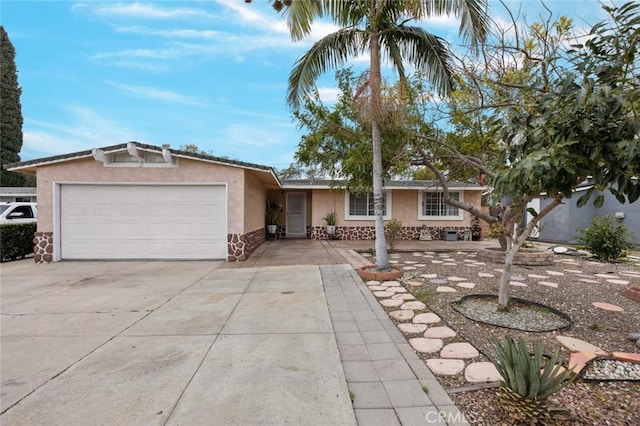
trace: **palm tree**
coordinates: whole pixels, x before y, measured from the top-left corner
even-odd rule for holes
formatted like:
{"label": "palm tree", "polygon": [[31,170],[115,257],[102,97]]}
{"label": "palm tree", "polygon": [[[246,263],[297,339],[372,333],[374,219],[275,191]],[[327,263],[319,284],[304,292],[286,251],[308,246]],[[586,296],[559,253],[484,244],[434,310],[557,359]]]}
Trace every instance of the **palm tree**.
{"label": "palm tree", "polygon": [[294,108],[298,108],[301,101],[315,89],[315,82],[319,76],[330,69],[336,69],[358,55],[370,53],[369,80],[373,159],[373,190],[376,240],[375,245],[377,268],[382,271],[389,268],[383,221],[383,194],[381,140],[381,58],[385,58],[392,64],[401,81],[405,80],[404,60],[411,64],[428,78],[440,95],[447,95],[452,90],[450,53],[445,41],[420,27],[407,25],[411,21],[434,16],[453,15],[461,19],[459,31],[464,40],[474,46],[483,41],[488,28],[487,0],[294,0],[286,11],[289,28],[294,40],[299,40],[310,33],[312,20],[326,16],[333,20],[341,29],[317,41],[310,50],[298,59],[289,77],[288,103]]}

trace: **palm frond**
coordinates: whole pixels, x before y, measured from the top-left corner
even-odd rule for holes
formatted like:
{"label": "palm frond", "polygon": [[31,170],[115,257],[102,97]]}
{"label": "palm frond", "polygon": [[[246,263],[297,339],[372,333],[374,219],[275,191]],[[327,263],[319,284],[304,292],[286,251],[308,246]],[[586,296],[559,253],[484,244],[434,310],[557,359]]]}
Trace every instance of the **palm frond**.
{"label": "palm frond", "polygon": [[302,100],[313,91],[317,78],[328,70],[337,68],[347,62],[347,60],[363,53],[367,47],[367,34],[357,29],[352,28],[340,30],[324,37],[313,45],[310,50],[297,60],[289,76],[289,87],[287,101],[290,106],[297,108]]}

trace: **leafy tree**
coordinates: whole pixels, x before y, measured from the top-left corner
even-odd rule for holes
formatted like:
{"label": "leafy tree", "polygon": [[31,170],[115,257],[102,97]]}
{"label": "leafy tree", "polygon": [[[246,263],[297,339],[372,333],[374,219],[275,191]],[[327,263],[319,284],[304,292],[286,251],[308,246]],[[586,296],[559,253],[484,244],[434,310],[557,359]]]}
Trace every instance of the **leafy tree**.
{"label": "leafy tree", "polygon": [[22,174],[6,171],[3,165],[20,161],[20,152],[23,141],[22,125],[23,121],[20,99],[22,91],[18,84],[17,73],[15,62],[15,50],[3,26],[0,26],[1,76],[0,87],[0,181],[2,186],[24,186],[25,179]]}
{"label": "leafy tree", "polygon": [[422,71],[440,94],[447,94],[451,88],[451,77],[450,56],[446,43],[421,27],[406,25],[410,21],[432,16],[453,15],[461,19],[460,34],[468,41],[474,44],[484,39],[488,20],[485,0],[455,0],[443,2],[430,0],[323,0],[314,2],[304,1],[294,1],[286,11],[290,30],[293,38],[299,40],[309,34],[313,20],[325,16],[331,18],[341,29],[317,41],[308,52],[298,59],[290,75],[288,102],[296,110],[304,99],[312,93],[314,83],[320,75],[329,69],[338,67],[351,58],[366,53],[370,55],[369,77],[365,85],[369,91],[367,108],[371,125],[373,191],[376,237],[375,247],[377,267],[383,270],[389,268],[384,232],[383,211],[383,166],[381,112],[384,108],[381,98],[381,58],[386,57],[398,73],[401,81],[405,80],[405,61]]}

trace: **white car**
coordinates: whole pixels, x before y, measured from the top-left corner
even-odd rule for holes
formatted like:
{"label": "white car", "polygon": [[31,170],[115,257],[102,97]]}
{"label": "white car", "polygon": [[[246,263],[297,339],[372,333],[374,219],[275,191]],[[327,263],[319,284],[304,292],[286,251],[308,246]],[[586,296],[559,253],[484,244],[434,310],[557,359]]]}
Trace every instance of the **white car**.
{"label": "white car", "polygon": [[0,224],[24,223],[33,222],[37,222],[37,204],[29,202],[11,202],[9,203],[4,203],[0,204]]}

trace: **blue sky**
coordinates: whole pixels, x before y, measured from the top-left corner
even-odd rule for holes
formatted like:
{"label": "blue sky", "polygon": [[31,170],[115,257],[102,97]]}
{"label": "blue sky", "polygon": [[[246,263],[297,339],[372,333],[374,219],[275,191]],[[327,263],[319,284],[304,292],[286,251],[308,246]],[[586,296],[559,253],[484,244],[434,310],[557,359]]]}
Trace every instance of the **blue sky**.
{"label": "blue sky", "polygon": [[[285,100],[289,72],[296,59],[318,39],[337,29],[327,22],[317,23],[310,38],[295,43],[291,41],[283,17],[274,12],[267,0],[255,0],[250,4],[237,0],[126,2],[1,0],[0,20],[15,47],[24,123],[24,141],[20,159],[25,160],[132,141],[160,145],[167,142],[176,148],[186,144],[194,144],[216,155],[282,168],[291,163],[301,135],[293,122]],[[604,14],[597,0],[549,0],[545,3],[555,13],[572,17],[578,27],[587,28]],[[429,29],[455,45],[458,21],[442,18],[426,23]],[[537,0],[507,1],[512,10],[520,8],[530,21],[539,16],[541,6]],[[336,92],[332,72],[317,82],[323,98],[330,101]],[[505,15],[498,1],[490,0],[492,17],[499,20]],[[366,65],[367,58],[358,58],[351,64],[358,70]]]}

